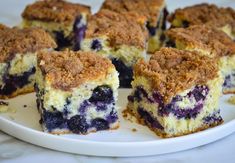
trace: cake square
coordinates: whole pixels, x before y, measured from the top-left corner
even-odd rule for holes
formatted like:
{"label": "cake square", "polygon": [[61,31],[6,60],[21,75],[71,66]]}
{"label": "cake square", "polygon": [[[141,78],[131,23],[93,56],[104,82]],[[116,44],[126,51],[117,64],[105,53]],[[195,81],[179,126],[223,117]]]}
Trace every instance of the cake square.
{"label": "cake square", "polygon": [[227,8],[221,7],[217,7],[216,5],[203,3],[203,4],[194,5],[192,6],[186,7],[182,9],[177,9],[174,13],[170,15],[168,19],[171,24],[171,27],[182,27],[184,28],[193,25],[204,25],[202,24],[212,27],[217,28],[221,30],[234,40],[235,40],[235,12],[232,8],[228,7]]}
{"label": "cake square", "polygon": [[49,50],[56,47],[54,40],[44,30],[36,28],[28,28],[24,29],[12,28],[2,25],[0,25],[0,83],[0,98],[5,99],[13,97],[23,93],[33,92],[34,88],[33,86],[34,84],[36,59],[36,55],[39,50]]}
{"label": "cake square", "polygon": [[119,73],[120,85],[122,87],[130,87],[130,83],[132,80],[132,66],[136,63],[138,59],[146,58],[146,42],[147,36],[145,30],[143,30],[143,26],[135,21],[132,20],[136,18],[135,15],[132,15],[124,13],[119,13],[108,10],[103,9],[94,15],[91,16],[88,23],[86,32],[85,33],[85,37],[81,43],[81,50],[86,51],[94,51],[100,55],[107,58],[111,59],[116,68]]}
{"label": "cake square", "polygon": [[178,49],[194,51],[197,51],[199,55],[207,56],[211,58],[218,59],[220,72],[221,72],[224,79],[223,88],[223,94],[231,93],[235,93],[235,42],[228,36],[220,30],[206,26],[202,25],[194,25],[187,28],[175,28],[169,29],[166,33],[168,40],[166,44],[168,46],[175,47]]}
{"label": "cake square", "polygon": [[102,6],[101,9],[108,9],[117,12],[121,13],[124,12],[131,12],[136,13],[142,16],[146,17],[146,19],[145,24],[148,30],[149,35],[148,44],[148,50],[146,50],[150,53],[154,53],[157,50],[163,45],[164,39],[164,34],[163,32],[166,28],[166,18],[168,14],[165,3],[165,0],[113,0],[105,0],[105,1]]}
{"label": "cake square", "polygon": [[56,134],[74,133],[79,134],[87,134],[91,132],[95,132],[100,130],[115,129],[119,126],[116,103],[118,94],[118,85],[119,87],[118,74],[115,68],[109,59],[101,57],[91,52],[56,51],[52,52],[44,52],[39,53],[37,61],[38,65],[36,71],[36,81],[35,88],[37,99],[37,106],[41,116],[40,122],[42,125],[44,131],[49,133]]}
{"label": "cake square", "polygon": [[55,40],[58,46],[57,51],[65,48],[70,48],[74,50],[80,50],[80,41],[83,39],[87,21],[87,17],[91,14],[89,6],[69,2],[61,0],[41,0],[27,6],[23,12],[22,15],[23,20],[21,24],[21,28],[30,27],[38,27],[42,28],[51,34]]}
{"label": "cake square", "polygon": [[128,105],[126,111],[134,115],[141,124],[146,125],[159,136],[164,137],[172,137],[184,135],[192,133],[212,127],[220,124],[223,122],[218,105],[221,94],[222,80],[215,60],[197,54],[193,52],[171,48],[162,48],[152,56],[149,61],[139,61],[134,67],[134,80],[132,83],[133,90],[130,96],[128,96]]}

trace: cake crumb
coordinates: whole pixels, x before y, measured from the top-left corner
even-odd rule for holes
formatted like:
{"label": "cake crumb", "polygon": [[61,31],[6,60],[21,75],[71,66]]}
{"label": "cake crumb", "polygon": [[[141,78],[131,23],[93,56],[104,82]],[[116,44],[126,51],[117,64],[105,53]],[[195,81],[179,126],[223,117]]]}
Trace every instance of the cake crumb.
{"label": "cake crumb", "polygon": [[0,113],[4,113],[8,111],[9,110],[9,106],[8,108],[9,103],[8,102],[0,101]]}
{"label": "cake crumb", "polygon": [[132,132],[136,132],[138,130],[136,128],[132,128]]}
{"label": "cake crumb", "polygon": [[26,106],[28,105],[23,105],[24,108],[28,107]]}
{"label": "cake crumb", "polygon": [[229,103],[235,105],[235,95],[231,96],[228,100]]}

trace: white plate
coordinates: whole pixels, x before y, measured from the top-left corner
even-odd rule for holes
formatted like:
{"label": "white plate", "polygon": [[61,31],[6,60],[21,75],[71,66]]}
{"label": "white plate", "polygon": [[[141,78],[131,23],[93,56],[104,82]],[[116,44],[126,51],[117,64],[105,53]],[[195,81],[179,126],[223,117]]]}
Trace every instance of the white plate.
{"label": "white plate", "polygon": [[[73,153],[100,156],[142,156],[160,154],[174,152],[188,149],[203,145],[220,139],[230,134],[235,131],[235,110],[234,106],[227,104],[226,101],[229,96],[225,96],[220,99],[220,104],[222,111],[222,115],[225,121],[225,123],[217,127],[193,134],[175,138],[165,139],[161,139],[145,127],[128,121],[123,120],[121,116],[121,126],[118,130],[112,131],[103,131],[98,133],[94,133],[84,136],[75,135],[57,136],[43,133],[39,124],[39,116],[36,107],[34,94],[27,94],[29,95],[20,96],[14,99],[10,100],[10,107],[16,109],[16,113],[0,114],[0,129],[5,132],[20,139],[33,144],[56,150]],[[33,2],[35,0],[26,0],[22,1],[14,0],[0,1],[0,22],[9,25],[17,25],[21,20],[20,15],[26,5]],[[205,0],[199,0],[177,1],[167,0],[168,9],[171,11],[176,8],[203,2]],[[103,0],[71,0],[91,5],[93,12],[97,11],[102,1]],[[121,107],[120,113],[126,104],[126,97],[128,93],[128,90],[120,90],[120,95],[119,104]],[[206,1],[212,3],[217,3],[217,5],[235,7],[233,0],[222,0],[218,1],[210,0]],[[133,128],[137,129],[137,133],[132,131]],[[26,104],[26,109],[22,106]],[[12,6],[14,6],[14,10],[12,10]]]}
{"label": "white plate", "polygon": [[[235,110],[234,106],[230,105],[225,101],[230,97],[228,96],[223,96],[220,100],[220,105],[223,117],[225,121],[223,124],[217,127],[193,134],[175,138],[162,139],[158,137],[146,127],[137,124],[123,119],[120,112],[125,108],[127,102],[126,97],[130,91],[127,89],[119,89],[119,95],[120,93],[118,104],[120,108],[119,114],[121,127],[117,130],[109,131],[103,131],[96,133],[92,133],[88,135],[63,135],[61,136],[53,135],[42,132],[39,122],[39,115],[36,108],[35,97],[33,93],[31,94],[20,96],[11,100],[9,100],[11,109],[17,111],[8,113],[0,114],[0,129],[5,132],[15,137],[27,142],[44,147],[56,150],[72,153],[89,155],[100,156],[141,156],[161,154],[180,151],[200,146],[220,139],[230,134],[235,131]],[[138,130],[135,132],[131,131],[134,128]],[[27,104],[27,108],[23,106]]]}

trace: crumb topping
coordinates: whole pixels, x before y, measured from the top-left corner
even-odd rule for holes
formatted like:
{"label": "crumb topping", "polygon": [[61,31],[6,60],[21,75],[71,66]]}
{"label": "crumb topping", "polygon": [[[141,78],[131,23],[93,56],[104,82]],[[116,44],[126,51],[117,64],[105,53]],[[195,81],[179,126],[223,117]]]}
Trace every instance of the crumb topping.
{"label": "crumb topping", "polygon": [[203,25],[194,25],[196,26],[191,26],[187,28],[171,28],[170,30],[166,31],[166,35],[172,40],[176,40],[183,43],[184,44],[189,47],[203,49],[210,51],[218,57],[228,55],[234,55],[235,53],[235,42],[228,36],[223,32],[217,29],[208,27]]}
{"label": "crumb topping", "polygon": [[171,22],[175,19],[179,19],[185,21],[186,21],[190,24],[188,25],[197,25],[206,24],[213,27],[222,27],[228,24],[231,25],[232,28],[235,28],[235,11],[231,8],[230,7],[226,8],[220,8],[213,4],[208,4],[205,3],[201,4],[188,7],[182,9],[178,9],[170,16],[169,17],[169,21]]}
{"label": "crumb topping", "polygon": [[4,30],[4,29],[8,28],[8,27],[2,24],[0,24],[0,30]]}
{"label": "crumb topping", "polygon": [[86,37],[88,38],[104,36],[107,36],[109,40],[111,46],[118,45],[126,44],[127,45],[136,46],[140,48],[145,48],[147,33],[143,31],[143,29],[141,25],[133,20],[136,16],[123,13],[118,13],[108,10],[103,9],[96,14],[90,17],[87,28],[86,33]]}
{"label": "crumb topping", "polygon": [[108,9],[117,12],[135,12],[139,14],[140,15],[147,17],[148,20],[151,26],[156,26],[161,10],[164,8],[165,4],[164,0],[123,0],[107,0],[103,3],[102,8],[104,9]]}
{"label": "crumb topping", "polygon": [[8,61],[14,58],[15,54],[19,53],[20,54],[24,55],[26,53],[31,52],[33,53],[39,50],[44,49],[55,48],[56,44],[49,34],[44,31],[44,30],[37,28],[24,28],[26,29],[10,28],[7,27],[0,30],[0,63]]}
{"label": "crumb topping", "polygon": [[192,52],[183,50],[179,50],[172,48],[162,48],[158,51],[151,57],[149,62],[145,62],[144,60],[139,61],[134,67],[134,78],[138,76],[143,76],[147,78],[150,82],[152,88],[157,91],[162,95],[165,102],[169,102],[175,95],[181,91],[187,90],[196,85],[203,85],[207,83],[207,81],[213,79],[217,77],[218,69],[215,59],[211,59],[207,57],[196,54],[196,52]]}
{"label": "crumb topping", "polygon": [[41,51],[38,55],[38,65],[47,80],[49,80],[52,86],[52,87],[66,91],[70,91],[71,89],[79,86],[87,81],[92,80],[100,80],[100,79],[104,80],[110,69],[114,69],[114,67],[109,59],[104,58],[95,54],[91,52],[83,52],[79,51],[75,52],[66,50],[68,51],[63,51],[59,52],[55,51],[51,52],[45,51]]}
{"label": "crumb topping", "polygon": [[89,15],[90,13],[90,7],[84,5],[72,3],[66,1],[60,0],[39,0],[41,1],[36,1],[36,2],[27,6],[22,14],[22,17],[26,19],[32,20],[36,20],[49,21],[67,24],[70,24],[74,22],[76,18],[76,17],[80,16],[81,13],[85,13]]}

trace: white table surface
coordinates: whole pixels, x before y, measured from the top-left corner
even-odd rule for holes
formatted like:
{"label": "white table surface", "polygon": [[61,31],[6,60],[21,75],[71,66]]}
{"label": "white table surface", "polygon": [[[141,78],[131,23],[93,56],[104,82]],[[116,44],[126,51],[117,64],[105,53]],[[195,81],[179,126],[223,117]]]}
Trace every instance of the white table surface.
{"label": "white table surface", "polygon": [[[204,146],[185,151],[169,154],[146,157],[120,158],[96,157],[77,155],[54,151],[52,150],[43,148],[23,142],[12,137],[0,131],[0,163],[24,163],[31,162],[35,163],[38,162],[42,163],[51,162],[60,163],[64,162],[71,163],[100,163],[98,162],[107,163],[168,163],[172,162],[176,163],[181,162],[192,162],[199,163],[197,162],[230,163],[235,163],[235,133],[223,139]],[[17,25],[21,20],[20,15],[24,8],[26,4],[32,2],[32,0],[7,0],[9,1],[3,0],[0,3],[0,22],[9,25]],[[168,0],[167,2],[169,11],[171,11],[178,7],[181,7],[206,1],[199,0]],[[209,0],[208,2],[217,4],[221,6],[229,6],[235,8],[235,0]],[[102,0],[79,0],[83,3],[88,4],[96,3],[94,10],[94,12],[98,10]],[[96,150],[102,150],[101,148]]]}

